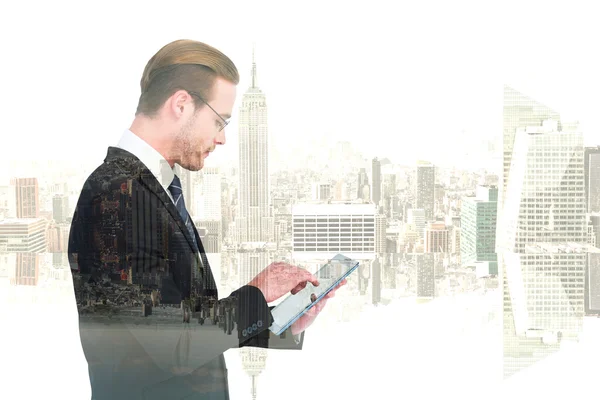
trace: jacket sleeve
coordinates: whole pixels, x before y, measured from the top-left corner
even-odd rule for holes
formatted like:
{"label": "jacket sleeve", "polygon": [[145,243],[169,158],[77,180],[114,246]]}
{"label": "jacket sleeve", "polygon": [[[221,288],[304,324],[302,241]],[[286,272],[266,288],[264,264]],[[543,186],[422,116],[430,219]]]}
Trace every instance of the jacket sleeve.
{"label": "jacket sleeve", "polygon": [[231,296],[237,298],[237,303],[240,311],[238,321],[238,335],[240,342],[240,347],[248,346],[257,347],[279,349],[301,350],[304,336],[304,331],[299,335],[292,335],[289,328],[280,335],[276,335],[268,329],[271,325],[273,321],[271,310],[275,307],[268,307],[263,295],[259,289],[253,286],[247,285],[233,292]]}

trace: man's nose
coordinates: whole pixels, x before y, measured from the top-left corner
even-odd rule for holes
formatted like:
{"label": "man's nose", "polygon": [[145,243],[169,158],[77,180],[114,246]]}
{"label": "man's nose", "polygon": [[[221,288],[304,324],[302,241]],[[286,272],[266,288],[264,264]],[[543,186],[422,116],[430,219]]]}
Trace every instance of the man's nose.
{"label": "man's nose", "polygon": [[218,133],[215,139],[216,144],[223,145],[226,143],[225,130],[228,128],[225,128],[218,132]]}

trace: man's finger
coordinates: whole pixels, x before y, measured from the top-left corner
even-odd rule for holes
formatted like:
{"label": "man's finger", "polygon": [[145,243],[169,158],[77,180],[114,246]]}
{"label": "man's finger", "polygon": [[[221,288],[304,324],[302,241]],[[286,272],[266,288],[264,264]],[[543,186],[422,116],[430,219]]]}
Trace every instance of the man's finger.
{"label": "man's finger", "polygon": [[294,295],[298,293],[300,291],[305,288],[307,283],[305,282],[301,282],[301,283],[296,286],[296,287],[292,289],[291,293]]}
{"label": "man's finger", "polygon": [[307,281],[311,283],[316,286],[319,286],[319,281],[316,276],[315,276],[308,271],[307,270],[303,270],[302,281]]}

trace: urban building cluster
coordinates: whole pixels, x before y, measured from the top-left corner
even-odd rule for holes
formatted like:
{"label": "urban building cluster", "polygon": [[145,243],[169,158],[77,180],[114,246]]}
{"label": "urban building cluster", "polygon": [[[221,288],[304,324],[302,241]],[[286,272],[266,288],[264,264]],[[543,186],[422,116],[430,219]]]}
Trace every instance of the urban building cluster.
{"label": "urban building cluster", "polygon": [[[565,339],[578,337],[584,315],[600,312],[600,147],[585,147],[579,125],[562,121],[559,113],[507,86],[504,92],[504,124],[502,154],[492,154],[489,146],[480,149],[499,160],[497,171],[474,168],[467,170],[436,165],[435,160],[424,160],[411,165],[398,164],[384,157],[366,158],[348,142],[339,142],[327,151],[326,168],[315,169],[308,159],[304,167],[280,165],[275,170],[270,164],[267,96],[257,85],[257,67],[253,59],[251,84],[242,97],[236,129],[239,137],[239,162],[237,166],[207,167],[195,174],[177,167],[188,208],[209,255],[222,296],[249,281],[273,260],[287,261],[314,270],[339,252],[361,262],[359,270],[350,277],[346,296],[358,296],[373,304],[386,304],[399,297],[412,297],[421,302],[463,293],[495,290],[502,299],[505,375],[509,375],[547,355]],[[71,215],[84,179],[80,170],[57,165],[34,176],[15,176],[8,182],[0,182],[0,276],[13,285],[38,285],[42,279],[70,280],[66,255]],[[243,349],[244,363],[253,379],[252,393],[256,395],[256,378],[266,362],[267,352],[263,349]],[[106,199],[104,213],[119,207],[118,199]]]}

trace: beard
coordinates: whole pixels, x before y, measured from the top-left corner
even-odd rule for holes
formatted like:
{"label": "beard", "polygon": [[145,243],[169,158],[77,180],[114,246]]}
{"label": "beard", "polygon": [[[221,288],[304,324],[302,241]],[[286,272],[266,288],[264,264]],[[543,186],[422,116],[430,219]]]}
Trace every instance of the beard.
{"label": "beard", "polygon": [[193,136],[193,127],[195,126],[196,114],[194,114],[184,125],[176,136],[177,150],[180,156],[178,164],[185,169],[191,171],[199,171],[203,166],[203,160],[201,155],[205,151],[202,147],[201,143],[196,143],[192,140]]}

